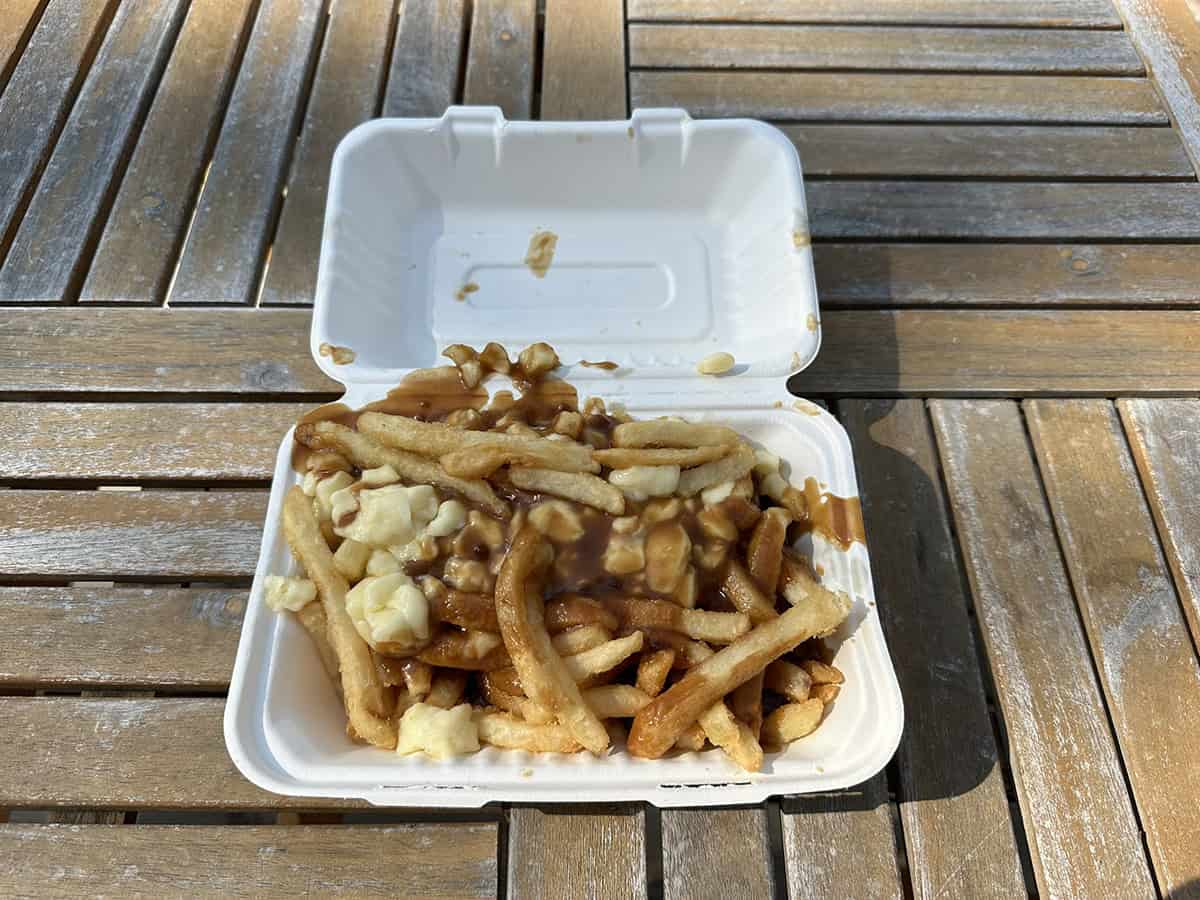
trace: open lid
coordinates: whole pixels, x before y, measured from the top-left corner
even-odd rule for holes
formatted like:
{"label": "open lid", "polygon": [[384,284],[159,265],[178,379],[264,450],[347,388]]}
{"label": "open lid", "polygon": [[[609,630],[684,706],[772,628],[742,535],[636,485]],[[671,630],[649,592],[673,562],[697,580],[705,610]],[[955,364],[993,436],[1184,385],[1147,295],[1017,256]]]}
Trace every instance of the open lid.
{"label": "open lid", "polygon": [[[361,125],[345,137],[334,155],[311,334],[313,357],[327,375],[348,385],[391,384],[412,368],[436,365],[445,345],[501,342],[514,353],[530,341],[547,340],[567,364],[581,360],[615,362],[617,378],[694,378],[698,362],[717,351],[734,356],[733,376],[763,376],[776,380],[804,368],[816,355],[820,341],[818,307],[800,163],[793,145],[775,128],[755,120],[693,121],[682,109],[637,110],[628,122],[507,122],[497,107],[453,107],[439,119],[380,119]],[[353,362],[336,363],[335,356],[320,353],[323,344],[353,350]]]}

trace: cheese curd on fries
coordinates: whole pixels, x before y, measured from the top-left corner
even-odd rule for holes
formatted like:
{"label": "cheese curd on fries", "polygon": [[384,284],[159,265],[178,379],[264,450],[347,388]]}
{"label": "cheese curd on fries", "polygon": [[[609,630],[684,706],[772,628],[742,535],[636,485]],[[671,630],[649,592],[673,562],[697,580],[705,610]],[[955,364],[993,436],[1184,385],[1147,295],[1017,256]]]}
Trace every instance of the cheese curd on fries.
{"label": "cheese curd on fries", "polygon": [[[717,746],[742,768],[758,770],[764,755],[817,730],[845,678],[825,657],[820,639],[836,630],[849,613],[850,599],[827,588],[791,547],[804,531],[818,531],[842,548],[863,537],[858,501],[824,494],[812,477],[794,487],[774,455],[723,426],[671,418],[638,421],[595,398],[579,403],[574,387],[551,376],[560,360],[544,342],[525,348],[515,360],[494,342],[480,351],[456,344],[444,352],[455,365],[413,372],[384,399],[356,411],[335,403],[306,415],[296,427],[293,462],[302,479],[284,501],[284,533],[306,577],[268,576],[265,602],[280,614],[295,614],[313,640],[344,702],[350,737],[403,754],[421,752],[438,759],[475,752],[483,745],[535,752],[607,752],[614,739],[642,758]],[[513,386],[489,393],[485,383],[499,375]]]}

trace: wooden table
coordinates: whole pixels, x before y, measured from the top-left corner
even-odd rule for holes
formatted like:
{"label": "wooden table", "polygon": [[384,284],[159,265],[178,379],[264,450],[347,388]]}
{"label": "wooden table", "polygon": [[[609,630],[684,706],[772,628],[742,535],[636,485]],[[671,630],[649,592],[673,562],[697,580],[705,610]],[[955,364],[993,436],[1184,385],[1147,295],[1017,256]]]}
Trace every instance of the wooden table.
{"label": "wooden table", "polygon": [[[387,896],[626,897],[1200,897],[1200,513],[1192,495],[1200,468],[1200,30],[1183,0],[681,0],[545,0],[345,0],[4,0],[0,8],[0,751],[0,893],[287,896],[303,891]],[[510,118],[622,118],[634,107],[682,105],[698,116],[750,115],[781,122],[804,161],[826,334],[821,357],[792,387],[834,408],[856,445],[881,610],[907,704],[906,738],[887,771],[852,791],[729,810],[507,807],[452,813],[277,798],[240,778],[223,749],[221,716],[278,436],[299,411],[337,394],[308,358],[307,335],[330,153],[348,128],[374,115],[437,115],[451,102],[499,104]]]}

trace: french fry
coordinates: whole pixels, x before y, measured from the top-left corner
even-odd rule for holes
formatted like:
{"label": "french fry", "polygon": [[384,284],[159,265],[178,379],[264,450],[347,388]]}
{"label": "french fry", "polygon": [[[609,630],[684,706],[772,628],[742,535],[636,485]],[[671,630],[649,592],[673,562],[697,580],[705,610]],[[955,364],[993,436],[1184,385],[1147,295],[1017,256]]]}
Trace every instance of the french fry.
{"label": "french fry", "polygon": [[651,701],[650,696],[634,686],[623,684],[615,684],[590,688],[583,692],[584,701],[598,717],[603,719],[632,717]]}
{"label": "french fry", "polygon": [[611,633],[598,624],[589,624],[575,627],[553,635],[550,642],[561,657],[577,654],[594,648],[612,639]]}
{"label": "french fry", "polygon": [[729,453],[732,447],[731,443],[708,446],[654,449],[650,448],[632,448],[620,447],[594,451],[593,458],[604,466],[614,469],[629,468],[635,466],[677,465],[684,469],[720,459]]}
{"label": "french fry", "polygon": [[817,684],[811,689],[811,697],[818,699],[827,706],[833,702],[840,692],[840,685],[834,684]]}
{"label": "french fry", "polygon": [[651,591],[670,596],[677,590],[688,569],[692,547],[692,542],[685,528],[677,521],[658,523],[651,528],[645,540],[644,553],[646,560],[645,568],[646,582]]}
{"label": "french fry", "polygon": [[338,450],[360,468],[367,469],[390,465],[404,481],[412,485],[427,484],[451,490],[482,507],[494,516],[505,517],[509,512],[507,504],[497,496],[487,482],[480,480],[466,480],[449,475],[440,465],[420,455],[384,445],[365,434],[334,422],[325,421],[298,425],[295,432],[295,439],[308,447],[326,447]]}
{"label": "french fry", "polygon": [[546,724],[554,722],[554,716],[547,708],[521,695],[510,693],[485,680],[482,684],[484,698],[493,706],[517,716],[524,721],[534,724]]}
{"label": "french fry", "polygon": [[693,448],[717,445],[738,445],[741,440],[737,432],[724,426],[686,422],[679,419],[659,418],[654,420],[633,421],[619,425],[614,429],[612,438],[613,446],[619,448],[669,447],[683,448]]}
{"label": "french fry", "polygon": [[674,745],[675,748],[685,751],[697,752],[703,749],[707,740],[705,733],[698,723],[691,723],[679,736]]}
{"label": "french fry", "polygon": [[[482,711],[476,717],[480,741],[498,747],[523,750],[530,752],[547,752],[570,753],[583,749],[567,728],[558,724],[533,724],[522,721],[506,713],[493,711]],[[605,731],[605,741],[606,747],[608,738]],[[599,728],[604,731],[602,724]]]}
{"label": "french fry", "polygon": [[671,649],[662,649],[642,656],[638,667],[636,683],[637,688],[652,698],[660,693],[674,664],[676,655],[675,651]]}
{"label": "french fry", "polygon": [[777,616],[774,604],[759,588],[755,581],[741,564],[734,559],[729,559],[721,583],[721,588],[726,598],[740,611],[748,615],[751,621],[756,624],[771,620]]}
{"label": "french fry", "polygon": [[[609,671],[619,665],[643,647],[644,637],[640,632],[634,631],[630,635],[612,640],[583,652],[561,658],[563,663],[571,678],[577,682],[586,682],[593,677]],[[521,683],[525,683],[523,672]]]}
{"label": "french fry", "polygon": [[746,552],[746,567],[750,575],[767,597],[773,600],[777,592],[785,540],[791,517],[787,511],[777,506],[763,512],[751,535]]}
{"label": "french fry", "polygon": [[463,631],[444,627],[416,657],[429,665],[445,668],[485,671],[509,666],[511,661],[503,643],[497,634],[481,631]]}
{"label": "french fry", "polygon": [[501,691],[518,696],[524,696],[524,690],[515,667],[510,666],[499,669],[492,670],[481,674],[481,683],[486,686],[490,685]]}
{"label": "french fry", "polygon": [[[429,612],[432,619],[462,628],[499,634],[499,626],[495,610],[494,598],[490,595],[449,589],[435,579],[422,579],[422,587],[429,603]],[[431,588],[425,590],[427,583]]]}
{"label": "french fry", "polygon": [[630,752],[637,756],[657,758],[670,748],[685,727],[698,719],[704,711],[770,663],[810,637],[835,630],[848,614],[849,606],[830,594],[792,608],[776,618],[760,625],[711,657],[688,670],[682,679],[652,701],[635,718],[629,741]]}
{"label": "french fry", "polygon": [[739,444],[731,454],[719,460],[683,471],[680,476],[677,492],[681,496],[690,497],[709,487],[742,478],[752,470],[756,460],[753,449],[744,444]]}
{"label": "french fry", "polygon": [[439,669],[433,679],[430,690],[425,699],[425,703],[445,709],[451,708],[460,702],[466,687],[468,674],[464,671],[451,669]]}
{"label": "french fry", "polygon": [[417,698],[424,698],[430,693],[433,677],[433,668],[428,664],[417,659],[411,658],[403,661],[400,667],[405,687],[409,694]]}
{"label": "french fry", "polygon": [[827,684],[838,685],[844,683],[844,675],[838,668],[820,661],[811,659],[801,662],[801,667],[810,677],[812,684],[817,685]]}
{"label": "french fry", "polygon": [[[807,564],[790,553],[784,553],[781,564],[780,592],[788,602],[794,606],[819,600],[824,603],[837,602],[843,604],[849,609],[851,601],[845,593],[831,591],[820,584],[812,573]],[[813,636],[824,637],[825,633]]]}
{"label": "french fry", "polygon": [[750,617],[742,613],[726,613],[682,608],[669,601],[632,598],[610,595],[603,600],[606,607],[620,618],[620,625],[629,628],[657,628],[677,631],[695,640],[719,644],[729,644],[750,630],[751,624]]}
{"label": "french fry", "polygon": [[[579,688],[563,660],[554,650],[543,618],[543,603],[538,591],[531,590],[529,583],[549,561],[542,551],[549,551],[537,531],[529,525],[518,533],[502,563],[496,586],[496,609],[504,642],[528,696],[548,707],[576,740],[591,752],[601,754],[608,746],[608,737],[603,725],[582,699]],[[594,653],[602,648],[595,648],[585,653]]]}
{"label": "french fry", "polygon": [[294,614],[313,640],[322,664],[340,694],[341,688],[337,657],[329,638],[326,617],[323,604],[310,602]]}
{"label": "french fry", "polygon": [[768,689],[784,696],[794,702],[803,702],[809,698],[812,685],[812,680],[804,669],[785,660],[777,660],[769,665],[765,670],[764,686]]}
{"label": "french fry", "polygon": [[714,651],[705,643],[693,640],[680,633],[666,629],[650,628],[636,629],[641,632],[649,645],[658,649],[672,649],[677,654],[673,665],[677,668],[688,668],[697,664],[714,655]]}
{"label": "french fry", "polygon": [[563,594],[546,605],[545,612],[546,626],[549,632],[555,633],[581,625],[597,624],[611,632],[616,630],[619,624],[617,617],[606,609],[599,601],[577,594]]}
{"label": "french fry", "polygon": [[549,469],[513,467],[509,471],[509,478],[516,487],[529,492],[550,494],[587,505],[616,516],[624,515],[625,499],[621,491],[606,481],[594,475],[578,472],[562,472]]}
{"label": "french fry", "polygon": [[329,641],[337,658],[348,721],[356,734],[373,745],[394,750],[397,734],[383,685],[374,666],[369,647],[359,634],[346,610],[347,583],[334,564],[333,555],[321,535],[311,501],[298,486],[293,486],[286,495],[283,508],[283,529],[289,548],[317,587],[326,618]]}
{"label": "french fry", "polygon": [[800,702],[787,704],[776,709],[764,721],[762,731],[762,742],[771,749],[779,749],[792,741],[805,736],[814,731],[820,723],[824,712],[824,705],[820,700],[813,698]]}
{"label": "french fry", "polygon": [[762,693],[764,684],[764,672],[760,672],[730,693],[729,698],[729,704],[735,717],[746,725],[752,735],[757,739],[760,735],[763,718],[763,712]]}
{"label": "french fry", "polygon": [[745,770],[753,772],[761,769],[763,758],[763,752],[759,742],[748,727],[733,716],[724,702],[716,702],[703,711],[698,721],[707,739],[720,748],[735,762]]}

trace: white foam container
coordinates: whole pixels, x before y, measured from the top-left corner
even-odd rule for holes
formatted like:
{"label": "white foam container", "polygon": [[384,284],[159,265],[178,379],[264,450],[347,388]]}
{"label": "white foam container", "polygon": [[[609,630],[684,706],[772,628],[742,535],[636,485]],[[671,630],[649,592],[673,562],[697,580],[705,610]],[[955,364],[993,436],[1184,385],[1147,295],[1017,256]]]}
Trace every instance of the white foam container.
{"label": "white foam container", "polygon": [[[373,120],[342,140],[333,163],[311,337],[312,355],[323,371],[346,386],[345,401],[354,407],[378,398],[412,369],[439,364],[439,350],[452,343],[505,342],[512,351],[535,339],[552,342],[565,362],[607,360],[619,364],[614,373],[569,364],[560,372],[586,395],[622,402],[637,418],[671,414],[727,424],[786,460],[794,482],[812,474],[837,496],[858,495],[851,449],[845,432],[830,414],[787,393],[786,377],[811,362],[820,344],[817,301],[799,160],[790,142],[771,126],[751,120],[693,121],[680,110],[640,110],[629,121],[592,123],[506,122],[495,108],[452,108],[439,120]],[[245,777],[266,790],[294,796],[361,798],[378,805],[476,807],[492,801],[569,802],[644,800],[663,807],[754,803],[773,795],[824,791],[856,785],[878,772],[894,754],[903,726],[902,700],[876,612],[868,554],[859,543],[845,553],[819,539],[807,547],[828,584],[851,593],[854,611],[831,643],[847,681],[820,729],[778,754],[768,754],[761,772],[746,774],[716,749],[655,760],[634,759],[621,749],[603,758],[490,749],[448,761],[394,754],[349,741],[342,707],[304,630],[292,617],[273,614],[263,600],[263,577],[297,571],[278,524],[284,492],[299,479],[290,468],[291,432],[280,445],[259,560],[230,687],[224,725],[229,754]],[[560,236],[552,265],[541,280],[522,263],[531,237],[540,228]],[[733,353],[738,365],[719,378],[696,375],[696,362],[715,350]],[[339,367],[317,352],[323,341],[354,349],[355,362]],[[454,294],[469,280],[480,286],[462,302]]]}

